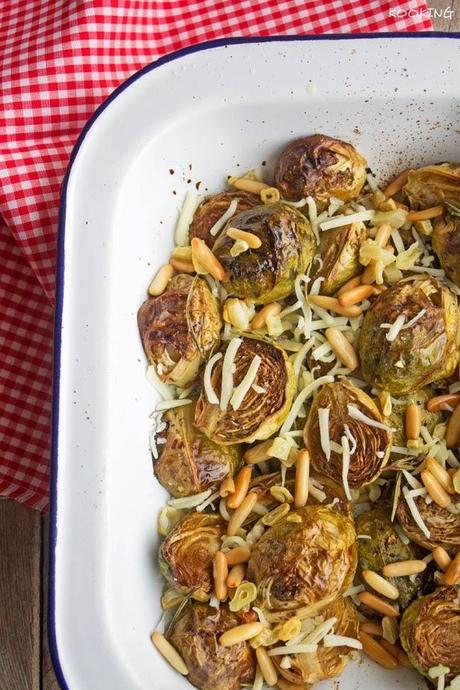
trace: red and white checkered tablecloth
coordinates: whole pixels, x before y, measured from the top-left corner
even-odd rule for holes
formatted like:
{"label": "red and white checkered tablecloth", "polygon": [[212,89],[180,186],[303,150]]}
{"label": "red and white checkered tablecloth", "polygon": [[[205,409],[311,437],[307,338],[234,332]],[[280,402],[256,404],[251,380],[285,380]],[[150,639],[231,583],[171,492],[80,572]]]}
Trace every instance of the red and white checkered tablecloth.
{"label": "red and white checkered tablecloth", "polygon": [[50,430],[53,298],[59,190],[70,152],[85,121],[106,96],[130,74],[164,54],[195,43],[222,37],[356,32],[417,31],[433,29],[425,3],[414,0],[224,0],[2,0],[0,11],[0,69],[1,75],[0,156],[0,496],[14,498],[42,511],[48,505],[49,434]]}

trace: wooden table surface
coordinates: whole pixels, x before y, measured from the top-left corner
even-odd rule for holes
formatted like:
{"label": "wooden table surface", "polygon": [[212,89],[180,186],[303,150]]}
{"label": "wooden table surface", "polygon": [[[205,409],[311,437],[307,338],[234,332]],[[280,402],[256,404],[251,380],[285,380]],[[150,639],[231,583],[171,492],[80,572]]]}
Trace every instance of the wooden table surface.
{"label": "wooden table surface", "polygon": [[[12,501],[0,499],[0,690],[60,690],[54,674],[47,647],[46,622],[47,544],[48,519]],[[460,0],[449,2],[430,0],[428,5],[441,11],[452,8],[453,17],[434,18],[435,29],[442,31],[460,31]],[[109,690],[105,688],[90,688],[86,690]]]}

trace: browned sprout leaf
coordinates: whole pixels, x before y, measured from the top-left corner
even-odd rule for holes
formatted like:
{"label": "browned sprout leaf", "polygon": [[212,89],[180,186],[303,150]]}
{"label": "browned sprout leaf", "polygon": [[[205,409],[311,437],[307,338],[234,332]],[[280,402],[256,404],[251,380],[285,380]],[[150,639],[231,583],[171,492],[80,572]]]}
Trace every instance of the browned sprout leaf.
{"label": "browned sprout leaf", "polygon": [[320,243],[318,251],[322,259],[322,265],[314,274],[313,278],[324,277],[321,287],[321,294],[331,295],[349,280],[357,275],[363,270],[359,260],[359,252],[361,243],[367,238],[367,231],[363,223],[354,223],[344,227],[332,229],[321,232]]}
{"label": "browned sprout leaf", "polygon": [[[432,434],[436,426],[443,421],[443,416],[441,412],[429,412],[426,408],[426,404],[435,394],[434,390],[430,387],[426,387],[404,396],[398,397],[396,401],[392,406],[392,413],[386,419],[386,423],[394,429],[393,434],[392,445],[398,447],[406,447],[407,439],[405,429],[406,411],[409,404],[417,404],[421,409],[422,421],[422,425],[426,427],[429,433]],[[402,460],[407,460],[407,456],[393,454],[393,461]]]}
{"label": "browned sprout leaf", "polygon": [[429,537],[425,535],[415,521],[404,497],[401,492],[397,505],[396,516],[403,530],[410,540],[430,550],[441,545],[451,556],[455,555],[460,548],[460,513],[454,513],[437,505],[434,501],[430,504],[426,503],[424,497],[415,497],[414,501],[424,523],[430,533]]}
{"label": "browned sprout leaf", "polygon": [[200,690],[240,690],[243,685],[249,685],[253,683],[256,666],[255,653],[247,641],[226,647],[220,645],[218,641],[224,632],[242,623],[238,615],[229,611],[227,607],[222,605],[218,610],[205,604],[195,603],[182,611],[168,633],[168,639],[182,657],[188,669],[188,680]]}
{"label": "browned sprout leaf", "polygon": [[260,196],[241,191],[234,192],[224,192],[211,196],[203,201],[195,212],[192,222],[189,228],[189,234],[190,240],[195,237],[204,240],[209,247],[213,247],[216,237],[210,235],[210,230],[214,225],[227,211],[232,201],[236,199],[238,203],[234,215],[247,210],[257,205],[260,205]]}
{"label": "browned sprout leaf", "polygon": [[460,288],[460,215],[447,214],[435,220],[432,236],[432,245],[442,267],[445,271],[448,277]]}
{"label": "browned sprout leaf", "polygon": [[275,171],[275,183],[284,198],[295,201],[310,196],[314,198],[320,210],[326,207],[331,197],[335,197],[344,201],[349,201],[356,198],[361,190],[366,179],[366,161],[351,144],[320,134],[298,139],[288,144],[282,152],[278,160]]}
{"label": "browned sprout leaf", "polygon": [[407,653],[412,664],[419,672],[428,677],[430,669],[441,665],[449,669],[445,678],[446,684],[456,676],[460,674],[460,607],[458,599],[458,592],[456,587],[440,587],[428,595],[420,598],[412,603],[402,616],[400,628],[400,637],[402,645]]}
{"label": "browned sprout leaf", "polygon": [[421,209],[430,207],[445,203],[448,203],[460,209],[460,164],[456,163],[441,163],[443,164],[425,166],[409,172],[407,182],[403,189],[410,202],[412,208],[417,209]]}

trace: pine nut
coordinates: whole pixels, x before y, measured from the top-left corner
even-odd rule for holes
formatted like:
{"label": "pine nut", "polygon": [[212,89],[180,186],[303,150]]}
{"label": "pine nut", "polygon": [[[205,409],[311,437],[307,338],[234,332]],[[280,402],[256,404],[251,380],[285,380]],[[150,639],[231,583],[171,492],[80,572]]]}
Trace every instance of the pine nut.
{"label": "pine nut", "polygon": [[156,631],[151,635],[151,641],[160,653],[171,666],[182,675],[188,675],[188,670],[182,658],[168,640],[160,632]]}
{"label": "pine nut", "polygon": [[394,617],[383,616],[382,621],[382,628],[383,632],[382,637],[387,641],[392,644],[396,642],[399,636],[399,627],[398,623]]}
{"label": "pine nut", "polygon": [[397,646],[393,643],[390,642],[384,638],[382,638],[379,642],[386,651],[397,660],[398,658],[398,650]]}
{"label": "pine nut", "polygon": [[365,632],[360,630],[359,634],[359,638],[363,646],[363,650],[373,661],[386,668],[391,670],[397,668],[398,663],[394,657],[376,640]]}
{"label": "pine nut", "polygon": [[239,507],[234,511],[228,524],[227,531],[227,536],[235,536],[242,525],[252,510],[257,500],[258,496],[256,492],[250,492],[244,499]]}
{"label": "pine nut", "polygon": [[357,317],[362,314],[362,310],[358,305],[353,305],[346,307],[342,306],[337,298],[321,295],[309,295],[308,300],[310,303],[317,306],[344,316],[352,317]]}
{"label": "pine nut", "polygon": [[410,211],[407,215],[406,221],[418,221],[432,219],[442,215],[444,209],[442,205],[432,207],[419,211]]}
{"label": "pine nut", "polygon": [[374,621],[365,621],[360,624],[360,630],[361,630],[369,634],[381,637],[383,635],[383,631],[381,623]]}
{"label": "pine nut", "polygon": [[187,260],[171,257],[169,263],[177,272],[182,273],[195,273],[195,268],[192,262]]}
{"label": "pine nut", "polygon": [[367,284],[371,285],[376,282],[377,276],[377,272],[376,265],[375,261],[371,261],[366,267],[364,271],[361,276],[361,284]]}
{"label": "pine nut", "polygon": [[407,182],[409,170],[405,170],[391,181],[384,191],[384,195],[388,198],[393,196],[402,189],[402,188]]}
{"label": "pine nut", "polygon": [[148,289],[148,293],[152,296],[159,296],[164,292],[169,281],[172,278],[174,270],[170,263],[164,265],[159,269],[151,283]]}
{"label": "pine nut", "polygon": [[375,289],[370,285],[360,285],[347,291],[338,296],[338,300],[341,305],[347,307],[358,303],[372,295]]}
{"label": "pine nut", "polygon": [[379,397],[382,413],[386,417],[392,415],[392,402],[390,393],[387,391],[382,391],[379,393]]}
{"label": "pine nut", "polygon": [[235,491],[227,498],[227,507],[234,510],[240,506],[248,491],[252,474],[252,468],[245,465],[238,473],[234,481],[235,483]]}
{"label": "pine nut", "polygon": [[183,260],[192,261],[192,253],[191,246],[189,245],[187,246],[176,246],[173,250],[171,256],[174,258]]}
{"label": "pine nut", "polygon": [[299,451],[296,463],[295,486],[294,504],[297,509],[306,505],[308,499],[309,487],[310,457],[308,449],[304,449]]}
{"label": "pine nut", "polygon": [[460,581],[460,553],[459,551],[450,564],[444,576],[444,583],[448,586],[458,584]]}
{"label": "pine nut", "polygon": [[228,575],[228,567],[225,555],[222,551],[217,551],[214,557],[213,564],[213,569],[214,591],[216,598],[220,601],[224,601],[227,596],[227,585],[226,583]]}
{"label": "pine nut", "polygon": [[248,464],[255,464],[266,461],[271,457],[270,450],[274,441],[270,439],[268,440],[253,446],[246,451],[243,456],[245,460]]}
{"label": "pine nut", "polygon": [[[379,247],[385,248],[391,236],[392,226],[388,223],[383,223],[378,229],[375,237],[375,241]],[[394,248],[392,247],[392,248],[394,252]]]}
{"label": "pine nut", "polygon": [[225,269],[215,256],[211,250],[204,241],[196,237],[194,237],[191,241],[193,263],[197,262],[200,268],[205,270],[215,279],[219,281],[223,280],[225,276]]}
{"label": "pine nut", "polygon": [[232,646],[253,638],[264,630],[264,625],[259,622],[253,622],[251,623],[243,624],[230,629],[223,633],[218,642],[223,646]]}
{"label": "pine nut", "polygon": [[401,666],[408,668],[413,668],[406,653],[398,646],[390,643],[386,639],[381,639],[380,642],[383,647],[396,659]]}
{"label": "pine nut", "polygon": [[244,301],[237,298],[230,298],[225,301],[223,308],[223,317],[225,322],[229,323],[242,331],[247,331],[250,324],[250,318],[251,312],[248,306]]}
{"label": "pine nut", "polygon": [[412,403],[407,406],[405,420],[405,426],[406,436],[408,440],[416,440],[420,437],[421,423],[421,407]]}
{"label": "pine nut", "polygon": [[269,185],[256,180],[252,180],[247,178],[241,178],[230,176],[227,179],[228,184],[240,190],[256,194],[260,194],[261,190],[269,188]]}
{"label": "pine nut", "polygon": [[361,276],[359,275],[347,281],[337,292],[337,297],[339,297],[343,294],[361,285]]}
{"label": "pine nut", "polygon": [[260,646],[255,649],[258,664],[264,678],[266,684],[270,687],[274,686],[277,683],[278,675],[274,665],[265,648]]}
{"label": "pine nut", "polygon": [[278,189],[274,187],[268,187],[260,191],[260,195],[261,199],[264,204],[273,203],[277,202],[280,198],[280,194]]}
{"label": "pine nut", "polygon": [[458,404],[450,416],[447,426],[445,437],[445,441],[448,448],[454,448],[460,445],[460,404]]}
{"label": "pine nut", "polygon": [[424,571],[427,565],[423,560],[412,559],[392,563],[384,566],[382,572],[385,577],[399,577],[417,574]]}
{"label": "pine nut", "polygon": [[433,557],[435,561],[438,566],[442,571],[446,571],[449,567],[452,560],[446,550],[442,546],[437,546],[432,550]]}
{"label": "pine nut", "polygon": [[246,568],[245,564],[239,564],[232,567],[227,578],[227,587],[232,588],[237,588],[244,578],[246,573]]}
{"label": "pine nut", "polygon": [[262,307],[253,318],[251,322],[251,328],[255,330],[262,328],[266,323],[267,317],[272,316],[278,315],[281,311],[281,306],[278,302],[273,302]]}
{"label": "pine nut", "polygon": [[373,571],[367,570],[362,570],[362,576],[366,583],[381,595],[393,600],[397,599],[399,596],[399,590],[395,586],[390,583],[383,577]]}
{"label": "pine nut", "polygon": [[455,491],[452,478],[449,474],[435,459],[431,457],[427,457],[425,460],[425,467],[437,480],[445,490],[446,492],[451,494],[455,494]]}
{"label": "pine nut", "polygon": [[366,591],[367,592],[360,592],[357,596],[361,603],[366,605],[384,615],[392,617],[397,617],[401,614],[392,606],[378,597],[371,593]]}
{"label": "pine nut", "polygon": [[245,546],[240,546],[232,549],[226,552],[225,555],[227,562],[227,566],[232,566],[240,564],[247,563],[249,560],[251,553],[249,548]]}
{"label": "pine nut", "polygon": [[232,477],[228,476],[221,482],[219,493],[220,497],[224,498],[228,496],[233,493],[234,493],[235,489],[235,485],[234,481]]}
{"label": "pine nut", "polygon": [[325,335],[333,351],[344,366],[351,371],[357,368],[359,363],[357,355],[353,346],[344,335],[341,331],[334,327],[326,328]]}
{"label": "pine nut", "polygon": [[233,240],[240,240],[246,242],[249,247],[253,249],[261,248],[262,243],[259,237],[252,233],[233,227],[231,227],[226,230],[226,234]]}
{"label": "pine nut", "polygon": [[446,410],[448,411],[452,408],[456,406],[460,403],[460,393],[455,394],[447,394],[433,397],[427,402],[426,407],[429,412],[435,412],[441,410]]}
{"label": "pine nut", "polygon": [[442,508],[446,508],[451,503],[451,499],[449,495],[435,477],[428,470],[422,470],[420,476],[421,480],[433,501]]}

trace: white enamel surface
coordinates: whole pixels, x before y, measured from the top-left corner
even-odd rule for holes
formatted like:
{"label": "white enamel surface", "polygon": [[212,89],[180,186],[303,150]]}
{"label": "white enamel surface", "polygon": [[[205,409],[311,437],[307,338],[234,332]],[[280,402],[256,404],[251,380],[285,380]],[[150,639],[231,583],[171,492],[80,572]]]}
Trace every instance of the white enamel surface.
{"label": "white enamel surface", "polygon": [[[201,190],[219,191],[226,176],[268,161],[267,171],[281,146],[293,137],[319,131],[353,141],[366,156],[375,173],[390,174],[406,166],[458,158],[459,47],[458,40],[434,38],[274,42],[218,47],[182,57],[142,76],[121,93],[94,122],[82,145],[71,172],[67,197],[64,299],[60,385],[55,620],[59,659],[70,690],[180,690],[190,687],[152,649],[149,636],[160,615],[159,598],[161,584],[156,564],[156,517],[166,495],[153,478],[148,442],[149,418],[157,397],[145,378],[145,363],[136,328],[136,312],[156,267],[167,259],[172,243],[174,220],[184,193],[201,180]],[[365,663],[349,666],[339,685],[342,690],[416,688],[424,686],[411,672],[386,672],[376,666]],[[338,687],[327,683],[317,687]]]}

